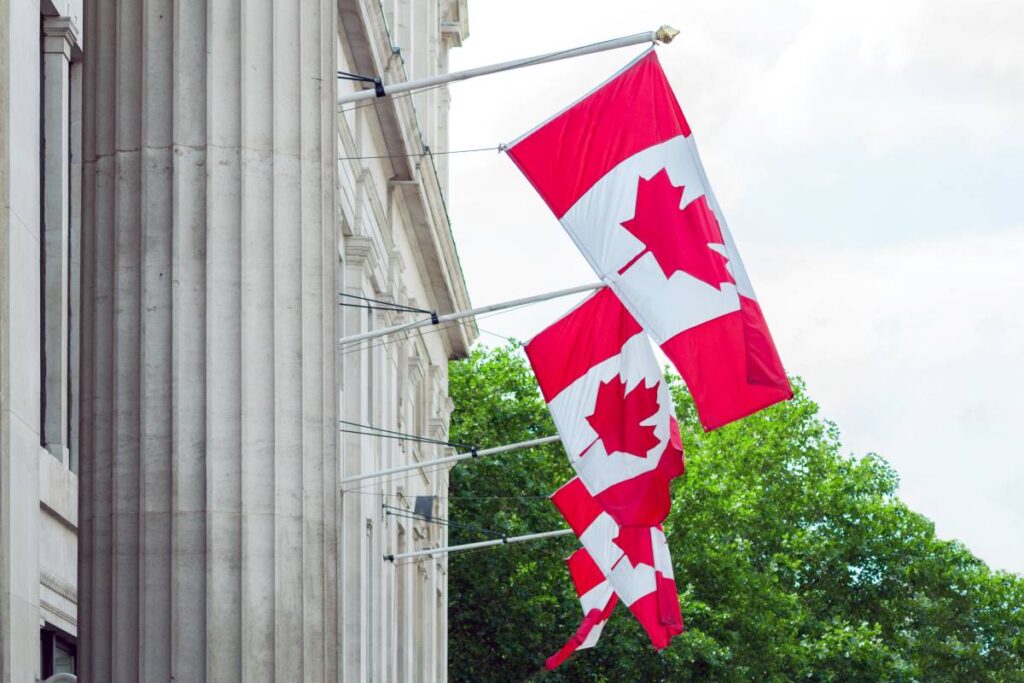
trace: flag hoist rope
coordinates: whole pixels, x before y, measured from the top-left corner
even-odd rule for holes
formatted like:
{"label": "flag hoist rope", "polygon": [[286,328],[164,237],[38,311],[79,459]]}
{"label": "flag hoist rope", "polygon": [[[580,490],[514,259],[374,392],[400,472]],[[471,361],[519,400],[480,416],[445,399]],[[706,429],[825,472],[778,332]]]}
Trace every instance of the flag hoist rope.
{"label": "flag hoist rope", "polygon": [[522,442],[490,448],[476,450],[431,460],[417,462],[377,471],[353,475],[340,480],[341,484],[349,483],[371,478],[381,477],[426,467],[458,462],[462,460],[483,456],[493,455],[511,451],[529,448],[559,441],[559,436],[549,436]]}
{"label": "flag hoist rope", "polygon": [[600,282],[566,289],[467,310],[438,315],[434,315],[430,318],[347,336],[340,338],[339,343],[344,345],[421,327],[440,324],[490,312],[539,302],[554,298],[597,289],[605,285]]}
{"label": "flag hoist rope", "polygon": [[483,75],[572,58],[589,54],[650,42],[669,43],[679,32],[666,24],[655,31],[645,32],[579,47],[501,63],[433,76],[401,83],[383,84],[377,79],[365,79],[376,84],[374,88],[348,93],[339,93],[338,98],[339,105],[391,95],[468,79]]}
{"label": "flag hoist rope", "polygon": [[384,556],[385,560],[393,562],[398,560],[426,556],[433,556],[488,547],[568,535],[573,533],[572,529],[562,529],[558,530],[490,540],[459,545],[414,551]]}

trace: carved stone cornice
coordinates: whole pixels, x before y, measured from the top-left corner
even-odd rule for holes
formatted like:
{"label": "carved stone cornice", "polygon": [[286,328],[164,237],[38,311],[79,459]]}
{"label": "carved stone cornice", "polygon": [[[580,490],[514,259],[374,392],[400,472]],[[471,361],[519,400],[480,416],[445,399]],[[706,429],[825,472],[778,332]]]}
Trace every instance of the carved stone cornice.
{"label": "carved stone cornice", "polygon": [[354,267],[365,267],[371,270],[377,268],[380,259],[376,243],[371,237],[360,235],[352,235],[344,239],[344,256],[346,265]]}
{"label": "carved stone cornice", "polygon": [[73,603],[77,604],[77,592],[74,586],[56,577],[45,570],[41,570],[39,576],[40,585],[46,587]]}

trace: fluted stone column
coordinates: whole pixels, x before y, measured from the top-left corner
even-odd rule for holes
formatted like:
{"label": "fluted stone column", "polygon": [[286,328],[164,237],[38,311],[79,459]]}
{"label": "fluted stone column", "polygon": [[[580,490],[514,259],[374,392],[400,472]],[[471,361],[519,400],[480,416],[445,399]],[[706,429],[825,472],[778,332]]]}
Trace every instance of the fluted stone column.
{"label": "fluted stone column", "polygon": [[331,0],[195,0],[86,0],[83,100],[82,352],[80,570],[80,667],[84,681],[317,681],[337,679],[338,555],[335,359],[336,246],[334,201],[336,32]]}

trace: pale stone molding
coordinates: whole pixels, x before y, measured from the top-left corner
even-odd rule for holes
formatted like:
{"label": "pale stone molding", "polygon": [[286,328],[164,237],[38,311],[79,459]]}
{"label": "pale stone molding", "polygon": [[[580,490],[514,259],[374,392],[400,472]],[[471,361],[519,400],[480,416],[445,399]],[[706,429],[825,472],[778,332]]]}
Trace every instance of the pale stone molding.
{"label": "pale stone molding", "polygon": [[451,47],[461,47],[463,41],[469,37],[468,14],[468,0],[448,0],[443,4],[444,10],[441,25],[442,38],[447,41]]}
{"label": "pale stone molding", "polygon": [[419,353],[415,353],[409,357],[408,364],[410,387],[413,391],[419,391],[425,376],[425,362]]}
{"label": "pale stone molding", "polygon": [[43,52],[49,54],[63,54],[68,61],[79,61],[82,57],[82,52],[80,38],[80,31],[74,18],[65,16],[56,16],[54,17],[45,17],[42,24],[43,36]]}
{"label": "pale stone molding", "polygon": [[46,449],[40,448],[38,452],[38,497],[40,509],[54,520],[72,532],[77,532],[79,523],[78,495],[79,488],[77,475],[68,469],[67,464],[59,461]]}
{"label": "pale stone molding", "polygon": [[[403,292],[402,279],[406,269],[406,265],[399,249],[393,246],[388,253],[388,291],[397,293],[394,300],[399,301],[405,298]],[[416,304],[406,304],[414,306]]]}
{"label": "pale stone molding", "polygon": [[344,239],[344,260],[347,268],[373,270],[379,268],[380,260],[380,253],[375,240],[368,236],[354,235]]}
{"label": "pale stone molding", "polygon": [[77,617],[41,598],[39,605],[41,610],[49,613],[61,620],[65,621],[73,627],[76,627],[78,623]]}

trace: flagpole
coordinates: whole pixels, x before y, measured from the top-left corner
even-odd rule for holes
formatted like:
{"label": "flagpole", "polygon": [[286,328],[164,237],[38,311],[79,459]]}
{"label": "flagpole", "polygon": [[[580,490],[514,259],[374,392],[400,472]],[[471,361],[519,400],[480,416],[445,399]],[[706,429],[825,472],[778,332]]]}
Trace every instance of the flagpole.
{"label": "flagpole", "polygon": [[347,336],[340,338],[339,344],[344,345],[430,325],[436,325],[499,310],[530,304],[577,293],[599,289],[605,284],[598,282],[500,303],[441,315],[434,315],[429,319],[420,320]]}
{"label": "flagpole", "polygon": [[638,44],[659,42],[668,44],[679,32],[666,24],[655,31],[645,32],[592,44],[576,48],[548,53],[533,57],[515,60],[398,83],[383,85],[377,82],[375,88],[339,94],[337,99],[339,105],[396,94],[468,79],[480,76],[529,66],[557,61]]}
{"label": "flagpole", "polygon": [[543,539],[568,535],[573,533],[572,529],[562,529],[558,530],[536,533],[513,537],[508,537],[466,544],[415,551],[384,556],[385,560],[392,562],[403,559],[425,556],[431,556],[464,551],[488,547]]}
{"label": "flagpole", "polygon": [[549,444],[559,440],[559,436],[549,436],[512,444],[467,452],[445,457],[398,466],[372,472],[356,474],[339,480],[341,484],[350,483],[367,479],[387,476],[421,468],[458,462],[467,459],[492,455]]}

